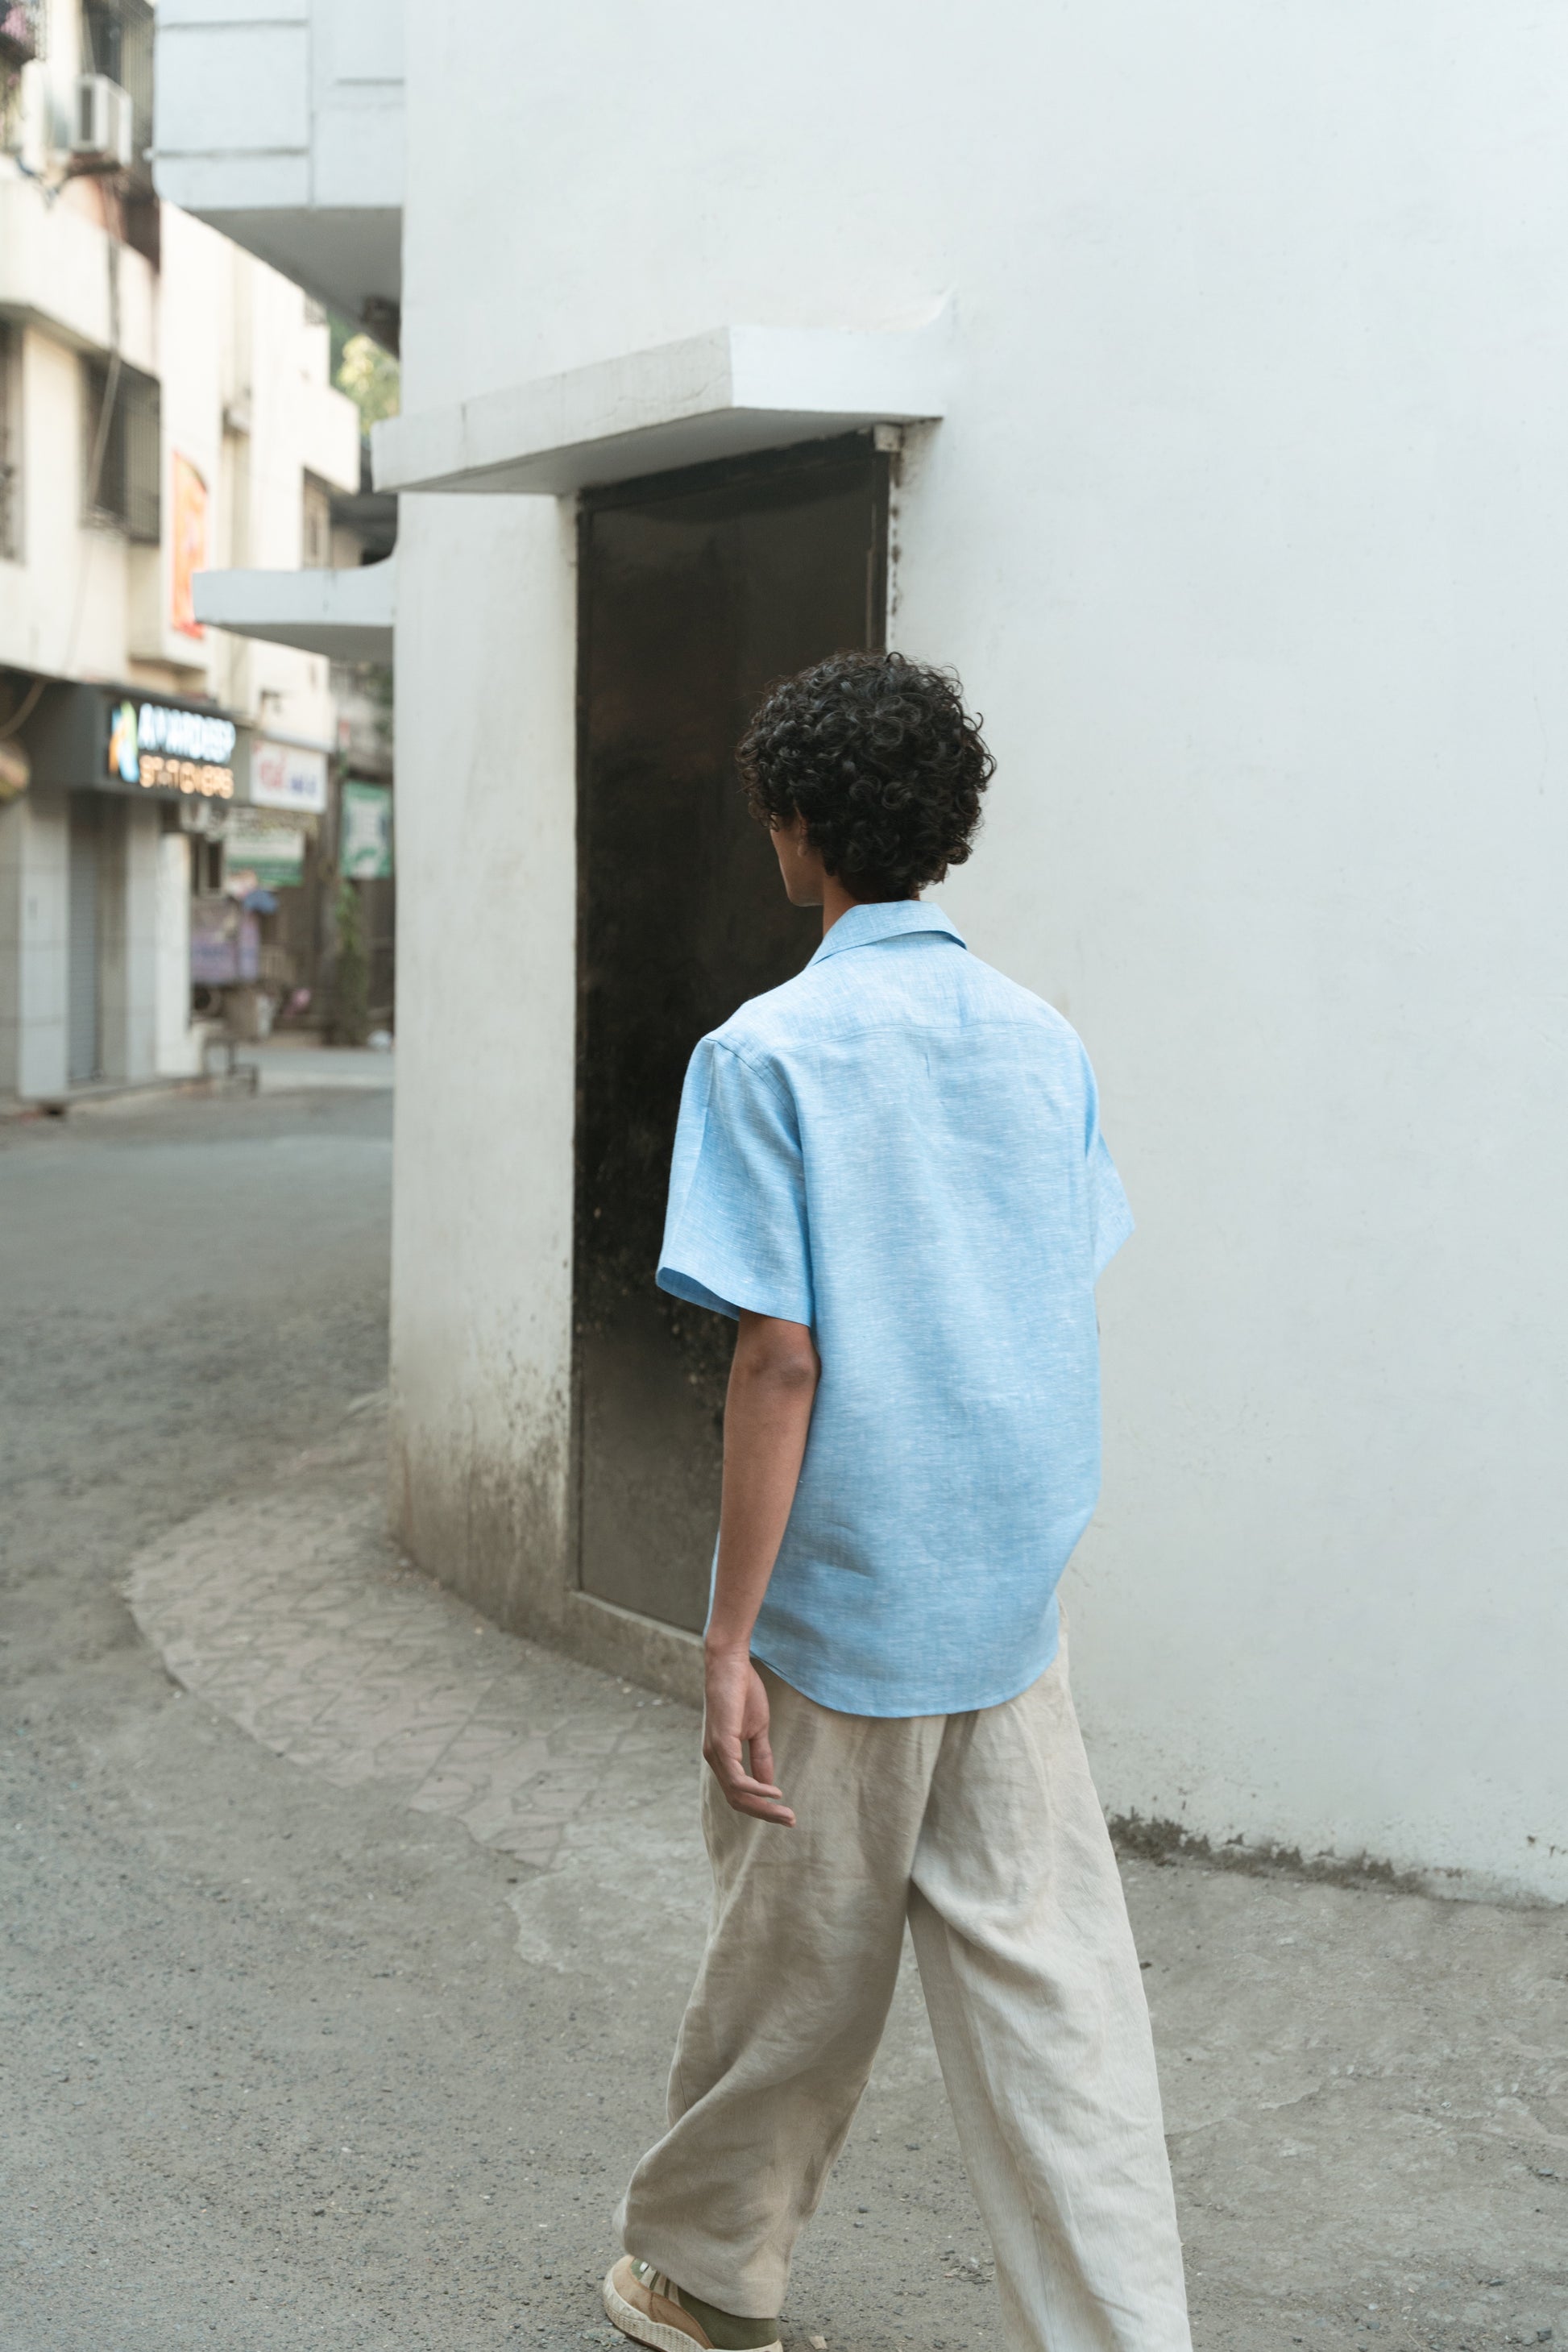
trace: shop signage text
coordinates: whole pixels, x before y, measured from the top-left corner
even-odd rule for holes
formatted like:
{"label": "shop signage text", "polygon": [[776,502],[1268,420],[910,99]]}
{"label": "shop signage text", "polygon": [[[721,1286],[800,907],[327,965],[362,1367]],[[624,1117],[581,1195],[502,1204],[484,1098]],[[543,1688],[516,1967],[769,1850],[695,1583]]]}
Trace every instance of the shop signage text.
{"label": "shop signage text", "polygon": [[326,812],[328,794],[328,762],[325,751],[259,737],[252,741],[250,759],[251,799],[256,805],[315,815]]}
{"label": "shop signage text", "polygon": [[229,815],[226,834],[226,875],[229,890],[295,887],[303,881],[306,845],[305,831],[269,813],[237,806]]}
{"label": "shop signage text", "polygon": [[228,800],[234,793],[233,757],[237,738],[236,722],[216,714],[183,709],[153,702],[125,699],[111,707],[106,770],[121,782],[151,790],[172,791]]}

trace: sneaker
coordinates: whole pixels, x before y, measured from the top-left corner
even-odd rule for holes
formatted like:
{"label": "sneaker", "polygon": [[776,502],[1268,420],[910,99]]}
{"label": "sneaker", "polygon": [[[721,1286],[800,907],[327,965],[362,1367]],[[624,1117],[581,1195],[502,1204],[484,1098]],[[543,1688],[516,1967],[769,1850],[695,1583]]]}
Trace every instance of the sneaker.
{"label": "sneaker", "polygon": [[650,2264],[624,2255],[606,2274],[603,2290],[605,2313],[616,2327],[636,2343],[656,2348],[656,2352],[783,2352],[777,2319],[753,2320],[727,2314],[679,2288]]}

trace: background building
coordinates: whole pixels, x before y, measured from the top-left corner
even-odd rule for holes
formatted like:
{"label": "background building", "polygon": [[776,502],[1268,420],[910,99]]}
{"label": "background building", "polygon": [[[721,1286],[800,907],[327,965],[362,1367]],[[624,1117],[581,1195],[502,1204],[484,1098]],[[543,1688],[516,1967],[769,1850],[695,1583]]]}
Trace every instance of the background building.
{"label": "background building", "polygon": [[[715,1337],[653,1296],[647,1276],[679,1064],[701,1027],[805,954],[726,783],[727,743],[764,677],[835,644],[889,642],[958,666],[1000,760],[982,853],[942,895],[978,950],[1058,1004],[1087,1037],[1141,1232],[1105,1281],[1106,1500],[1070,1579],[1076,1674],[1108,1806],[1222,1840],[1370,1855],[1457,1884],[1568,1895],[1562,1407],[1568,1264],[1552,1234],[1568,1101],[1562,1081],[1568,504],[1560,421],[1568,387],[1568,198],[1557,119],[1568,26],[1521,0],[1352,9],[796,7],[786,23],[694,0],[658,12],[538,14],[464,0],[404,83],[398,11],[299,0],[264,26],[233,0],[164,7],[161,185],[350,310],[401,305],[404,415],[381,429],[377,478],[406,496],[395,583],[402,912],[394,1339],[395,1515],[418,1559],[504,1618],[650,1675],[689,1675],[717,1473]],[[319,609],[349,627],[342,577]]]}
{"label": "background building", "polygon": [[223,837],[229,813],[250,802],[273,804],[278,824],[320,830],[340,731],[327,656],[251,642],[206,626],[194,605],[194,578],[213,561],[256,565],[329,562],[332,500],[360,489],[360,420],[352,402],[330,384],[326,314],[289,280],[156,194],[152,179],[153,16],[142,0],[57,0],[52,8],[12,8],[0,18],[5,131],[0,160],[0,1091],[46,1097],[98,1078],[131,1082],[198,1068],[203,1028],[192,1016],[192,935],[226,908]]}

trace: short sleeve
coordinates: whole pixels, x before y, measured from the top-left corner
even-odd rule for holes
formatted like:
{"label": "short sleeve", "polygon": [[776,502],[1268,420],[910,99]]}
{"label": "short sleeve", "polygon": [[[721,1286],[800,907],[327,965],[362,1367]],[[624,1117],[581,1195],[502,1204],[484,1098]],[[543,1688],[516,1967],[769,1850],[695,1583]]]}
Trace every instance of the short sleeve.
{"label": "short sleeve", "polygon": [[687,1073],[674,1150],[666,1224],[657,1279],[660,1287],[678,1297],[734,1318],[742,1309],[812,1326],[814,1308],[802,1151],[794,1112],[785,1088],[710,1037],[699,1044]]}
{"label": "short sleeve", "polygon": [[1135,1228],[1128,1200],[1100,1126],[1097,1087],[1092,1074],[1086,1066],[1088,1087],[1086,1134],[1088,1209],[1093,1279],[1096,1280]]}

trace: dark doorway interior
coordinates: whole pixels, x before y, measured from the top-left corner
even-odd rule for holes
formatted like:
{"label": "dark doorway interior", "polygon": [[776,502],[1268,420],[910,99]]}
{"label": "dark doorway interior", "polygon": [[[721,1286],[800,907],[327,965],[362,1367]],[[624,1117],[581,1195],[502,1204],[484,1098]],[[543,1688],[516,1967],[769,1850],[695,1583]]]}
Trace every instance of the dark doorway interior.
{"label": "dark doorway interior", "polygon": [[748,998],[794,975],[813,952],[820,919],[786,904],[767,836],[750,820],[733,771],[733,748],[767,681],[837,651],[882,643],[886,563],[886,460],[861,436],[748,462],[647,479],[585,497],[581,528],[578,1082],[574,1301],[577,1536],[580,1583],[593,1594],[679,1626],[701,1627],[717,1517],[723,1392],[733,1326],[659,1294],[653,1281],[680,1083],[694,1043]]}

